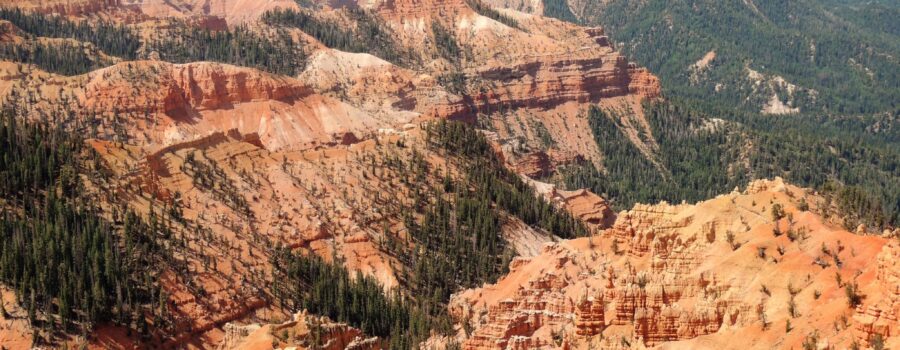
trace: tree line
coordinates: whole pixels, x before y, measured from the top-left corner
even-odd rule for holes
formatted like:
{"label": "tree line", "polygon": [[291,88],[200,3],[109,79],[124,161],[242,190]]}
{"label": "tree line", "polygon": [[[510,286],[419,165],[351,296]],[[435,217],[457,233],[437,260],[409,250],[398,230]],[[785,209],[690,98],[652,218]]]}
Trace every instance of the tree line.
{"label": "tree line", "polygon": [[[156,52],[161,60],[176,63],[185,63],[199,61],[211,61],[255,68],[275,74],[294,75],[301,71],[305,63],[305,53],[294,45],[293,41],[283,28],[274,28],[270,31],[254,31],[245,26],[218,30],[195,27],[183,21],[175,21],[170,28],[145,41],[132,30],[126,26],[104,21],[81,21],[76,23],[59,16],[24,12],[19,9],[0,9],[0,19],[7,20],[14,24],[30,37],[69,38],[94,45],[106,54],[128,60],[148,57],[151,53]],[[97,57],[90,57],[81,45],[65,41],[43,43],[32,40],[23,44],[9,43],[0,44],[0,59],[33,64],[47,71],[67,75],[81,74],[109,65],[113,61],[103,62]]]}
{"label": "tree line", "polygon": [[34,65],[45,71],[69,76],[83,74],[104,67],[107,62],[102,62],[96,57],[92,57],[85,53],[85,49],[81,44],[67,41],[48,43],[34,41],[22,43],[0,43],[0,60],[6,60]]}
{"label": "tree line", "polygon": [[393,32],[374,15],[362,9],[347,9],[343,11],[349,21],[354,24],[356,28],[330,20],[321,18],[308,11],[303,10],[275,9],[264,14],[261,18],[263,22],[273,26],[290,27],[297,28],[308,34],[328,47],[347,52],[360,53],[368,53],[401,66],[409,66],[415,59],[412,54],[406,51],[395,42]]}
{"label": "tree line", "polygon": [[295,47],[290,36],[286,31],[279,29],[272,33],[256,33],[244,25],[219,31],[195,27],[182,23],[170,30],[148,41],[145,48],[145,52],[156,52],[161,60],[176,63],[185,63],[199,61],[211,61],[255,68],[272,73],[284,75],[295,75],[301,71],[305,63],[305,55],[299,48]]}
{"label": "tree line", "polygon": [[[759,92],[759,86],[748,75],[747,67],[779,77],[800,87],[815,90],[811,92],[798,89],[793,92],[795,106],[812,113],[867,114],[896,109],[900,88],[900,62],[891,58],[900,54],[894,15],[900,13],[900,9],[875,2],[846,4],[816,0],[758,2],[752,8],[739,0],[715,1],[675,1],[653,0],[639,3],[616,1],[588,3],[578,12],[585,23],[605,26],[613,41],[621,43],[622,52],[660,76],[668,95],[710,101],[716,104],[757,113],[772,95]],[[690,67],[709,51],[716,51],[716,59],[701,73],[693,74]],[[783,100],[788,92],[780,88],[775,90]]]}
{"label": "tree line", "polygon": [[337,260],[330,264],[314,254],[304,255],[291,252],[289,248],[277,247],[271,257],[271,263],[275,270],[273,293],[284,305],[289,305],[296,309],[306,309],[313,313],[327,316],[334,321],[347,323],[360,329],[366,334],[381,337],[384,341],[384,345],[391,349],[411,349],[417,347],[418,343],[428,338],[432,329],[441,328],[446,332],[452,329],[452,324],[446,314],[436,318],[417,307],[415,303],[402,295],[398,290],[388,291],[374,278],[360,273],[352,274]]}
{"label": "tree line", "polygon": [[[894,117],[868,121],[840,118],[759,118],[748,113],[693,105],[684,99],[674,98],[669,101],[644,105],[644,112],[654,138],[660,147],[649,155],[659,163],[659,168],[628,139],[619,120],[630,112],[592,108],[588,112],[589,122],[599,149],[604,155],[604,171],[599,171],[590,164],[580,164],[562,168],[560,182],[571,188],[588,188],[609,198],[618,209],[628,209],[636,202],[653,203],[662,200],[673,202],[703,200],[745,185],[751,179],[780,176],[795,184],[821,190],[829,203],[834,203],[846,217],[846,225],[852,229],[861,222],[875,228],[896,227],[900,221],[900,179],[892,175],[900,171],[900,154],[894,134],[866,134],[860,131],[875,123],[896,124]],[[706,110],[715,110],[718,121]]]}
{"label": "tree line", "polygon": [[17,8],[13,9],[5,8],[0,10],[0,19],[9,21],[23,31],[38,37],[61,38],[69,38],[84,42],[92,43],[106,53],[115,56],[130,60],[136,59],[138,50],[141,44],[140,38],[128,27],[110,22],[100,21],[93,23],[86,21],[81,21],[77,23],[55,15],[46,15],[35,13],[27,13]]}
{"label": "tree line", "polygon": [[584,237],[588,233],[582,223],[565,210],[556,207],[544,199],[515,172],[505,167],[485,137],[471,125],[449,121],[442,121],[428,125],[428,143],[461,160],[469,183],[482,188],[485,193],[485,197],[495,203],[502,209],[529,225],[537,227],[562,238]]}
{"label": "tree line", "polygon": [[504,24],[506,26],[518,29],[522,29],[519,25],[517,21],[510,17],[502,14],[488,5],[479,0],[466,0],[467,5],[473,10],[477,13],[482,16],[487,17]]}
{"label": "tree line", "polygon": [[167,298],[157,282],[157,267],[163,253],[155,240],[166,232],[153,217],[149,223],[133,212],[116,207],[109,217],[104,214],[95,199],[90,197],[81,182],[81,176],[100,176],[99,160],[83,147],[84,143],[77,135],[52,126],[19,120],[8,110],[0,114],[0,237],[0,282],[14,290],[18,301],[27,311],[29,320],[40,332],[35,335],[35,345],[52,342],[54,333],[79,330],[87,336],[98,323],[111,322],[135,331],[147,341],[152,336],[147,321],[152,320],[155,327],[163,327],[167,318]]}

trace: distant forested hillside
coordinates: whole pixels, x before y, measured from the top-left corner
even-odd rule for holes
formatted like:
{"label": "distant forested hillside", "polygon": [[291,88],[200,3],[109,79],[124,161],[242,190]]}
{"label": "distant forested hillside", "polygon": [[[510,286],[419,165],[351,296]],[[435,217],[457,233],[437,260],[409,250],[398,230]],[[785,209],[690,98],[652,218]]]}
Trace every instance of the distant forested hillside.
{"label": "distant forested hillside", "polygon": [[587,114],[599,149],[606,156],[603,170],[584,165],[564,169],[560,180],[570,187],[588,187],[608,197],[621,209],[639,202],[701,200],[746,184],[750,179],[781,176],[794,183],[826,191],[843,213],[853,213],[846,224],[866,223],[872,226],[896,226],[900,219],[900,198],[898,116],[900,112],[900,7],[899,1],[799,0],[621,0],[576,2],[545,0],[545,15],[588,25],[602,25],[619,50],[660,77],[667,102],[651,105],[644,111],[652,130],[647,131],[659,145],[648,157],[624,135],[619,121],[629,111],[593,109]]}
{"label": "distant forested hillside", "polygon": [[[794,0],[697,0],[595,1],[571,9],[582,23],[603,26],[626,55],[659,75],[668,94],[714,101],[723,105],[738,106],[750,111],[761,111],[775,97],[788,108],[797,108],[801,112],[823,112],[845,114],[871,113],[894,110],[900,100],[900,19],[900,1]],[[546,0],[549,16],[564,12],[557,9],[566,2],[559,0]],[[706,64],[695,64],[712,51],[716,56]],[[569,15],[556,15],[565,20]]]}
{"label": "distant forested hillside", "polygon": [[598,148],[605,154],[603,171],[596,169],[589,163],[563,168],[560,175],[562,184],[570,188],[588,188],[609,198],[617,209],[627,209],[637,203],[700,201],[745,185],[751,179],[782,177],[792,183],[822,191],[845,218],[845,223],[850,229],[863,222],[870,227],[896,227],[900,221],[900,147],[900,132],[897,112],[881,116],[859,117],[826,117],[796,116],[788,118],[761,117],[752,113],[717,108],[675,98],[669,101],[645,105],[645,116],[651,127],[649,132],[659,145],[646,157],[625,135],[620,121],[629,111],[592,108],[587,115]]}

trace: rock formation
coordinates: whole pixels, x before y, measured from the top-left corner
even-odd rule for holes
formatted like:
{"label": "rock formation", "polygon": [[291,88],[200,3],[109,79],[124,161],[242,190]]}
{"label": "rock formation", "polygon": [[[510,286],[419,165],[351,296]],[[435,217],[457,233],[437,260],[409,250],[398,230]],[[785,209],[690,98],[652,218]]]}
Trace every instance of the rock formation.
{"label": "rock formation", "polygon": [[875,282],[864,292],[867,296],[854,315],[853,324],[860,342],[867,344],[877,336],[887,340],[900,338],[900,327],[898,327],[898,319],[900,319],[900,263],[900,244],[894,239],[879,254],[876,259]]}
{"label": "rock formation", "polygon": [[[779,180],[752,182],[744,194],[733,193],[693,205],[638,205],[633,209],[619,214],[614,225],[597,236],[547,244],[539,256],[514,260],[508,275],[493,285],[456,294],[451,304],[451,312],[460,322],[473,325],[475,331],[463,341],[465,349],[503,349],[513,342],[535,344],[565,344],[574,348],[621,348],[621,340],[635,347],[675,344],[689,348],[713,343],[730,348],[763,348],[799,346],[813,331],[834,346],[849,346],[855,339],[864,344],[873,338],[896,339],[897,299],[897,244],[878,237],[856,235],[823,222],[815,213],[797,210],[798,195],[813,203],[815,197]],[[847,283],[858,284],[867,300],[856,309],[850,308],[844,290]],[[791,217],[774,222],[761,203],[783,205]],[[774,224],[790,227],[791,233],[773,235]],[[733,343],[733,336],[756,340],[748,342]],[[835,281],[836,274],[844,278],[841,286]],[[786,321],[790,319],[790,331],[784,331]]]}
{"label": "rock formation", "polygon": [[365,338],[359,330],[343,324],[333,322],[324,317],[308,315],[305,311],[294,314],[291,321],[275,324],[257,324],[239,325],[230,323],[225,326],[225,338],[216,349],[223,350],[236,350],[249,349],[260,350],[291,349],[354,350],[372,350],[381,348],[377,338]]}

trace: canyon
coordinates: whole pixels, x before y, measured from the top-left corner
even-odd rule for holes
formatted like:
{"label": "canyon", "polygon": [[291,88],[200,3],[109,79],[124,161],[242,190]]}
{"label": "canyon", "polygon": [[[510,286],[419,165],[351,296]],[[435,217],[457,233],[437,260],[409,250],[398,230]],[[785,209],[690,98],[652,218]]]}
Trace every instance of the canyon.
{"label": "canyon", "polygon": [[[289,307],[274,292],[276,247],[313,256],[379,282],[386,295],[397,291],[411,298],[410,258],[398,252],[418,250],[409,221],[423,218],[412,210],[422,205],[420,187],[471,186],[466,160],[434,145],[432,126],[445,121],[476,126],[503,169],[508,170],[538,198],[577,220],[588,236],[565,239],[490,200],[499,218],[498,233],[515,256],[497,280],[455,291],[445,306],[452,323],[449,334],[433,333],[419,348],[450,349],[800,348],[811,341],[816,348],[845,348],[882,339],[886,348],[900,347],[900,231],[889,229],[879,235],[845,230],[822,194],[775,179],[751,181],[745,188],[694,204],[646,203],[616,213],[604,194],[553,183],[561,168],[588,164],[603,171],[607,154],[597,146],[586,111],[592,107],[628,112],[618,122],[625,137],[647,155],[659,147],[643,112],[646,104],[664,101],[660,79],[616,50],[602,27],[585,27],[539,15],[542,4],[524,12],[462,0],[346,2],[314,1],[308,6],[299,1],[4,0],[0,6],[87,23],[110,21],[133,29],[143,41],[180,25],[222,31],[241,27],[264,38],[281,29],[300,55],[278,59],[303,63],[293,76],[222,62],[166,62],[156,53],[139,50],[134,60],[116,57],[85,41],[31,36],[9,21],[0,21],[0,44],[74,42],[101,67],[83,74],[65,75],[32,64],[0,60],[0,103],[23,120],[56,126],[81,135],[108,177],[80,176],[81,183],[108,219],[121,205],[144,217],[161,218],[172,231],[165,244],[174,262],[157,277],[172,327],[153,330],[152,347],[214,349],[380,349],[387,344],[359,326]],[[316,18],[359,27],[351,10],[359,10],[384,25],[397,49],[416,58],[411,63],[336,49],[299,28],[278,28],[262,20],[271,9],[306,11],[312,5]],[[28,349],[43,332],[28,323],[14,289],[0,289],[5,310],[0,321],[0,341],[5,349]],[[148,348],[127,326],[99,323],[90,336],[57,335],[55,346],[127,349]],[[448,32],[459,52],[458,58],[441,54],[437,27]],[[850,292],[864,297],[848,305]]]}

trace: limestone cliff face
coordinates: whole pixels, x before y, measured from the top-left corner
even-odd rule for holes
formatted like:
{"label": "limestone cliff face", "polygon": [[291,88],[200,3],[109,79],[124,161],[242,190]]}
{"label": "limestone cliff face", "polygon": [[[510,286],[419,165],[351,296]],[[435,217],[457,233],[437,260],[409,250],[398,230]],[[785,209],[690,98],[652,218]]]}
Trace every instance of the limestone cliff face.
{"label": "limestone cliff face", "polygon": [[[855,339],[867,341],[878,335],[886,339],[896,339],[897,315],[897,244],[878,237],[859,236],[823,222],[816,214],[795,209],[800,198],[816,199],[805,191],[777,180],[753,182],[744,194],[737,192],[693,205],[640,205],[618,215],[615,225],[594,237],[547,244],[539,256],[518,259],[511,264],[510,273],[496,284],[455,294],[451,303],[451,312],[460,322],[472,325],[474,329],[464,341],[465,349],[503,349],[520,342],[548,348],[609,348],[656,346],[686,348],[710,346],[739,349],[799,346],[814,331],[822,341],[835,346],[847,346]],[[856,310],[849,308],[843,287],[846,283],[858,284],[867,300]],[[773,222],[761,203],[784,205],[791,218]],[[774,235],[774,224],[791,233]],[[791,332],[784,332],[787,320],[791,320]],[[734,343],[735,337],[752,341]],[[835,274],[842,276],[842,286],[835,279]]]}
{"label": "limestone cliff face", "polygon": [[[463,0],[439,0],[419,1],[398,0],[378,2],[359,2],[360,6],[372,9],[391,29],[399,45],[417,54],[423,61],[424,71],[437,80],[451,78],[463,82],[457,93],[462,99],[463,113],[453,113],[454,118],[491,125],[499,134],[503,144],[519,139],[527,140],[527,146],[535,151],[561,151],[581,156],[600,166],[602,157],[593,141],[590,129],[580,116],[592,105],[627,107],[641,115],[641,101],[660,97],[660,85],[658,79],[648,71],[631,63],[612,47],[602,28],[587,28],[556,20],[509,10],[497,9],[508,21],[500,22],[478,13]],[[461,53],[455,58],[442,57],[435,43],[433,26],[443,27],[454,39]]]}
{"label": "limestone cliff face", "polygon": [[172,115],[226,108],[232,108],[237,104],[265,100],[276,100],[288,102],[302,98],[312,93],[312,90],[295,80],[263,73],[256,70],[211,63],[195,63],[180,65],[149,61],[128,63],[92,72],[87,75],[84,86],[83,99],[85,108],[98,111],[117,110],[128,112],[144,111],[149,108],[151,112],[161,112]]}
{"label": "limestone cliff face", "polygon": [[[483,52],[478,49],[483,44],[473,37],[476,58],[480,54],[488,58],[466,71],[472,82],[470,90],[472,106],[486,116],[491,126],[497,131],[502,141],[507,143],[525,139],[528,148],[541,151],[559,151],[583,157],[601,168],[602,155],[597,149],[589,126],[584,116],[589,106],[596,105],[631,109],[641,116],[640,101],[658,98],[660,91],[659,83],[655,76],[629,62],[610,47],[603,36],[596,36],[597,29],[571,28],[553,22],[546,26],[539,20],[522,16],[522,25],[538,22],[527,37],[506,33],[497,35],[497,41],[516,43],[539,43],[540,47],[517,46],[501,48],[503,54]],[[572,34],[563,38],[557,31]]]}
{"label": "limestone cliff face", "polygon": [[[635,65],[614,50],[602,28],[586,28],[525,12],[496,9],[513,22],[502,23],[478,13],[465,0],[402,0],[341,2],[320,0],[322,16],[333,17],[345,7],[363,7],[384,22],[399,49],[417,57],[419,62],[408,69],[400,68],[367,54],[349,54],[326,48],[320,42],[306,45],[310,55],[309,64],[301,79],[318,94],[337,99],[381,122],[365,124],[370,128],[383,128],[388,120],[404,123],[421,116],[450,118],[474,122],[479,115],[488,117],[488,123],[499,129],[504,142],[518,138],[528,140],[529,146],[540,151],[557,150],[580,155],[602,168],[602,155],[593,143],[590,130],[579,117],[590,105],[628,106],[640,115],[640,101],[660,97],[659,80],[646,70]],[[252,1],[240,0],[193,1],[140,0],[127,2],[115,0],[83,0],[34,4],[24,0],[16,0],[16,6],[80,17],[90,17],[92,13],[118,11],[113,18],[136,24],[135,28],[154,28],[158,19],[171,17],[184,18],[192,25],[221,29],[240,24],[258,25],[257,20],[266,11],[278,8],[298,9],[295,1],[283,0]],[[173,114],[191,114],[185,103],[198,110],[216,105],[218,99],[197,99],[192,86],[177,86],[173,89],[159,91],[164,105],[157,106],[158,101],[127,102],[120,96],[96,105],[97,109],[114,107],[141,110],[161,108]],[[432,28],[434,22],[443,26],[458,44],[461,52],[457,59],[440,57]],[[459,90],[450,93],[437,82],[452,75],[465,80]],[[355,110],[339,110],[345,123],[366,118]],[[252,131],[237,124],[254,124],[253,120],[242,120],[226,128],[238,127],[243,133]],[[322,140],[315,137],[299,137],[305,147]],[[538,141],[550,137],[555,145],[541,145]],[[297,34],[304,41],[316,41],[309,36]],[[285,146],[286,140],[278,140],[277,147]],[[186,72],[204,73],[193,67]],[[267,123],[291,123],[287,119]],[[182,141],[188,137],[176,137],[171,141]],[[73,9],[82,7],[93,9],[89,11]],[[167,130],[172,135],[182,130]],[[211,90],[201,86],[204,94]],[[257,130],[264,140],[268,137]]]}
{"label": "limestone cliff face", "polygon": [[[316,93],[306,84],[296,79],[264,73],[258,70],[208,62],[178,64],[150,61],[121,63],[80,76],[71,77],[49,76],[47,80],[12,79],[5,83],[8,87],[0,90],[6,100],[39,111],[47,111],[66,106],[74,119],[90,119],[97,125],[98,136],[143,143],[151,149],[188,141],[214,133],[235,129],[244,134],[257,134],[265,147],[271,149],[306,149],[316,145],[341,143],[349,133],[357,135],[373,135],[379,128],[400,126],[410,118],[390,118],[370,114],[341,101]],[[33,101],[26,101],[26,92]],[[15,74],[13,67],[8,74]]]}
{"label": "limestone cliff face", "polygon": [[588,337],[600,334],[606,328],[605,307],[605,296],[602,290],[592,295],[583,297],[576,305],[574,325],[578,336],[583,336]]}
{"label": "limestone cliff face", "polygon": [[532,152],[525,155],[516,160],[514,164],[512,165],[516,172],[534,178],[539,178],[551,174],[554,170],[550,156],[545,152]]}
{"label": "limestone cliff face", "polygon": [[[473,101],[486,106],[503,106],[507,108],[537,108],[547,110],[569,102],[582,103],[598,103],[601,99],[634,95],[641,98],[652,99],[659,97],[660,88],[658,79],[644,69],[631,63],[611,47],[602,29],[577,27],[563,22],[518,13],[508,12],[509,16],[515,19],[524,30],[512,31],[479,22],[479,18],[460,20],[458,32],[461,41],[472,47],[473,55],[470,74],[494,88],[483,91],[473,90]],[[492,37],[502,40],[499,44],[488,47],[485,39]]]}
{"label": "limestone cliff face", "polygon": [[522,108],[527,107],[549,109],[568,102],[584,103],[597,102],[604,98],[634,95],[651,99],[659,96],[659,84],[657,79],[645,70],[627,62],[625,58],[604,46],[598,46],[594,52],[583,53],[583,58],[573,58],[571,54],[553,54],[530,58],[522,58],[523,62],[497,67],[489,67],[477,70],[477,76],[494,84],[498,88],[482,93],[474,94],[473,99],[485,109],[495,106],[503,106],[509,108]]}
{"label": "limestone cliff face", "polygon": [[347,53],[334,50],[320,50],[311,56],[299,78],[314,88],[316,92],[344,100],[369,113],[388,119],[407,121],[420,116],[432,118],[465,119],[471,112],[460,96],[453,95],[440,86],[433,76],[405,68],[399,67],[372,55],[361,53]]}

